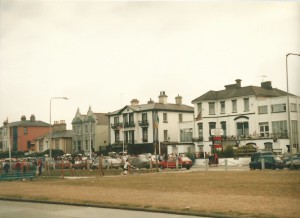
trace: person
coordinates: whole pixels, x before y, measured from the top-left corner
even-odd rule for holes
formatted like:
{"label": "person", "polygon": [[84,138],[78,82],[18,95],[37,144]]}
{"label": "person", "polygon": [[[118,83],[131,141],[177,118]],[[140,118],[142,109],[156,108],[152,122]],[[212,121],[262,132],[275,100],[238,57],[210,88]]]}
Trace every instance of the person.
{"label": "person", "polygon": [[18,159],[17,162],[15,165],[15,170],[18,172],[16,173],[20,173],[21,169],[21,164]]}
{"label": "person", "polygon": [[219,158],[217,153],[215,153],[214,156],[214,165],[217,166],[218,166],[219,162]]}
{"label": "person", "polygon": [[4,169],[6,174],[7,174],[10,168],[10,166],[8,162],[9,161],[5,161],[3,168]]}
{"label": "person", "polygon": [[40,158],[38,161],[38,171],[39,171],[38,175],[39,177],[42,173],[42,161]]}
{"label": "person", "polygon": [[130,164],[128,159],[127,158],[123,168],[123,175],[127,175],[127,174],[129,170],[131,165]]}

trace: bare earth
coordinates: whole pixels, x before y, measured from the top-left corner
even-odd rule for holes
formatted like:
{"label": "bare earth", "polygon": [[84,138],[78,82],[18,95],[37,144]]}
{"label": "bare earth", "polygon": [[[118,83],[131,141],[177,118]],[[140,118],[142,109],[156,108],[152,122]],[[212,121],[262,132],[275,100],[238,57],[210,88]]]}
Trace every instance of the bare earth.
{"label": "bare earth", "polygon": [[283,170],[269,171],[220,172],[208,172],[168,173],[161,172],[155,173],[138,174],[125,176],[115,175],[101,177],[97,176],[86,179],[78,179],[74,180],[66,179],[51,179],[39,178],[32,181],[24,181],[0,182],[0,197],[3,198],[7,197],[12,198],[73,203],[79,203],[109,206],[144,208],[142,209],[153,210],[158,209],[166,211],[179,211],[187,213],[210,214],[217,214],[230,216],[259,217],[300,217],[300,171],[293,171]]}

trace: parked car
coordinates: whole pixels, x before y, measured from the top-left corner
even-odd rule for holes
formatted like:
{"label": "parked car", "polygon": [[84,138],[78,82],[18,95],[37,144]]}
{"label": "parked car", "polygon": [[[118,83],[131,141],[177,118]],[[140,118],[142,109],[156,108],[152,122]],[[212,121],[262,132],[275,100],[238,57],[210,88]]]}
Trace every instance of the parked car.
{"label": "parked car", "polygon": [[291,156],[285,157],[283,160],[283,161],[285,165],[285,167],[292,169],[296,168],[294,169],[300,168],[300,153],[295,153],[297,154],[293,154],[293,163],[291,166]]}
{"label": "parked car", "polygon": [[251,161],[257,161],[259,157],[267,155],[273,155],[275,154],[271,151],[260,151],[253,153],[251,156]]}
{"label": "parked car", "polygon": [[[122,165],[122,160],[119,158],[113,158],[109,156],[104,156],[100,157],[102,158],[102,168],[107,168],[105,169],[112,168],[117,168],[117,169],[121,167]],[[98,157],[94,159],[92,164],[94,169],[98,169],[99,167],[99,157]]]}
{"label": "parked car", "polygon": [[[156,161],[152,155],[150,154],[141,154],[135,157],[131,157],[130,156],[129,161],[132,167],[139,168],[151,168],[151,164],[154,169],[156,166]],[[152,162],[152,163],[150,162],[151,160]]]}
{"label": "parked car", "polygon": [[87,160],[82,160],[79,159],[75,160],[75,162],[73,166],[75,169],[87,169]]}
{"label": "parked car", "polygon": [[264,155],[259,157],[257,158],[259,159],[250,162],[249,165],[250,169],[262,169],[262,159],[264,159],[265,167],[265,169],[274,169],[272,170],[279,169],[283,169],[284,167],[284,162],[278,157],[274,155]]}
{"label": "parked car", "polygon": [[69,169],[70,167],[70,161],[68,160],[62,159],[64,160],[56,160],[55,163],[55,168],[57,169],[61,169],[63,165],[64,170],[65,169]]}
{"label": "parked car", "polygon": [[[168,168],[176,168],[176,157],[170,157],[166,160],[162,160],[164,161],[159,162],[159,165],[161,169]],[[191,159],[187,157],[178,157],[178,167],[181,168],[185,168],[189,170],[193,165],[193,163]]]}

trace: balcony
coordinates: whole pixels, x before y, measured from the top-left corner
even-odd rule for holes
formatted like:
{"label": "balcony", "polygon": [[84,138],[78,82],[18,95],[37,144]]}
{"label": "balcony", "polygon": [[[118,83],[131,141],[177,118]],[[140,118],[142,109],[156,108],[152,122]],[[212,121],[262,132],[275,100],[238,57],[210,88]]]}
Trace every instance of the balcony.
{"label": "balcony", "polygon": [[135,127],[135,125],[134,121],[129,121],[131,122],[125,122],[124,127],[125,128],[130,128]]}
{"label": "balcony", "polygon": [[113,123],[115,124],[111,124],[111,128],[114,130],[120,130],[121,129],[123,124],[121,123]]}
{"label": "balcony", "polygon": [[139,126],[142,127],[148,127],[149,125],[149,124],[148,120],[141,120],[143,121],[139,121]]}

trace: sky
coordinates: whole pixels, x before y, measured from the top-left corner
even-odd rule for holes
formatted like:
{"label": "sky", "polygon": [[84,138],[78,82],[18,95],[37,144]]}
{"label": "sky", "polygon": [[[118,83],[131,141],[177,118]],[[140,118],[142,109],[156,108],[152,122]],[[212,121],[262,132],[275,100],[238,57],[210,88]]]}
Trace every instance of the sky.
{"label": "sky", "polygon": [[[160,91],[165,91],[169,103],[175,103],[175,97],[179,95],[183,97],[183,104],[192,106],[191,101],[211,90],[223,90],[225,85],[234,84],[236,79],[241,79],[242,86],[260,86],[261,81],[272,81],[272,86],[286,91],[286,53],[300,53],[300,1],[121,1],[45,0],[0,0],[0,127],[7,118],[9,122],[19,121],[23,114],[29,119],[32,113],[39,120],[50,123],[50,98],[55,97],[68,97],[68,100],[56,99],[51,100],[51,113],[52,121],[66,120],[68,130],[72,128],[71,123],[78,108],[82,114],[86,114],[90,106],[95,113],[106,113],[115,111],[129,104],[132,99],[138,99],[141,105],[152,99],[157,102]],[[289,92],[300,96],[300,56],[288,56]]]}

